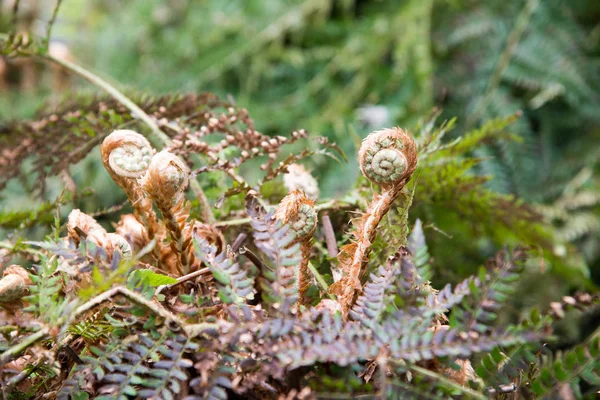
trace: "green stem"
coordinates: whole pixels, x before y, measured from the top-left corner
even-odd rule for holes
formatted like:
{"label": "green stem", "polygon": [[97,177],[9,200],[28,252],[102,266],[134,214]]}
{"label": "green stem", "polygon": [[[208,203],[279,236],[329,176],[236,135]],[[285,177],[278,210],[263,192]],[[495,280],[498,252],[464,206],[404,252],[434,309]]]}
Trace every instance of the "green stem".
{"label": "green stem", "polygon": [[46,36],[45,40],[47,45],[49,45],[51,36],[52,29],[57,17],[58,11],[61,5],[62,1],[63,0],[57,0],[57,1],[53,10],[52,16],[47,26]]}
{"label": "green stem", "polygon": [[[169,146],[171,143],[169,136],[164,133],[153,119],[131,100],[112,85],[95,74],[76,64],[67,60],[57,58],[48,53],[39,56],[77,74],[108,93],[115,99],[127,107],[131,112],[135,116],[144,122],[151,130],[158,140],[160,140],[164,146]],[[190,186],[198,199],[201,206],[201,211],[204,221],[210,223],[214,223],[215,219],[209,202],[199,183],[193,179]],[[46,41],[49,43],[51,35],[51,30],[57,16],[62,0],[57,0],[52,16],[47,29]],[[18,6],[18,0],[15,4]]]}
{"label": "green stem", "polygon": [[30,346],[46,337],[49,333],[49,329],[50,328],[46,327],[27,337],[23,341],[16,345],[8,349],[0,355],[0,366],[1,366],[8,362],[13,357],[18,355],[24,351]]}
{"label": "green stem", "polygon": [[[154,119],[153,119],[137,105],[131,100],[112,85],[98,76],[76,64],[67,60],[59,59],[49,54],[44,54],[39,57],[54,63],[55,63],[87,80],[91,83],[104,90],[130,110],[132,114],[138,118],[148,126],[156,138],[165,146],[169,146],[171,142],[170,138],[160,129]],[[199,183],[195,180],[191,180],[190,187],[195,194],[199,201],[203,218],[206,223],[214,223],[215,219],[210,204]]]}
{"label": "green stem", "polygon": [[422,375],[426,376],[430,378],[444,383],[448,387],[453,387],[462,394],[475,399],[485,400],[488,398],[486,396],[473,390],[466,386],[461,385],[454,381],[442,375],[424,368],[420,367],[416,365],[407,365],[411,370]]}
{"label": "green stem", "polygon": [[316,269],[309,260],[308,265],[308,267],[311,272],[315,278],[317,282],[325,292],[326,293],[328,293],[328,297],[333,300],[335,300],[335,296],[329,293],[329,287],[323,277]]}
{"label": "green stem", "polygon": [[517,47],[524,33],[535,10],[539,4],[541,0],[528,0],[517,17],[515,24],[507,39],[506,45],[496,64],[494,71],[490,78],[484,94],[476,104],[472,112],[467,121],[467,126],[471,126],[480,117],[481,113],[485,111],[491,99],[492,94],[500,84],[503,73],[508,66]]}
{"label": "green stem", "polygon": [[98,76],[74,63],[67,60],[57,58],[49,54],[45,54],[40,57],[57,64],[73,72],[87,80],[91,83],[104,90],[108,93],[115,99],[127,107],[131,112],[135,116],[145,123],[151,130],[154,135],[161,141],[163,145],[168,145],[171,143],[169,138],[158,126],[155,121],[130,99],[109,83]]}

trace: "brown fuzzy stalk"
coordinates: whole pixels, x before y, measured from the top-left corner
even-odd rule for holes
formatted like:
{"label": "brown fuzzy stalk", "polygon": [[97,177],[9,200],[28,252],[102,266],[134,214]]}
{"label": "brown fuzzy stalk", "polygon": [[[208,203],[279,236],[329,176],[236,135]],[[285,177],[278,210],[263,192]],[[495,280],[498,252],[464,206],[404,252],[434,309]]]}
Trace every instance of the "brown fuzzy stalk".
{"label": "brown fuzzy stalk", "polygon": [[300,304],[305,304],[304,294],[310,286],[312,279],[308,266],[309,261],[312,248],[312,239],[317,223],[317,214],[314,206],[315,202],[305,196],[304,192],[296,190],[284,197],[278,206],[275,214],[275,218],[285,224],[289,224],[291,228],[296,234],[296,240],[290,244],[290,246],[300,242],[301,248],[301,260],[297,274],[297,281]]}
{"label": "brown fuzzy stalk", "polygon": [[0,306],[12,313],[22,307],[22,301],[21,299],[29,293],[28,286],[32,284],[27,271],[19,265],[11,265],[3,272],[3,276],[0,280]]}
{"label": "brown fuzzy stalk", "polygon": [[[134,209],[135,216],[144,227],[144,240],[146,244],[156,236],[160,229],[156,215],[153,209],[151,200],[145,196],[138,179],[144,175],[150,164],[153,151],[152,147],[145,137],[131,130],[116,130],[106,137],[101,146],[101,156],[103,164],[115,182],[123,189]],[[160,246],[157,246],[158,254]]]}
{"label": "brown fuzzy stalk", "polygon": [[415,171],[417,163],[417,153],[415,144],[411,136],[400,128],[393,128],[374,132],[368,135],[362,144],[359,153],[359,159],[361,171],[370,181],[381,186],[382,190],[380,194],[374,194],[372,202],[362,216],[353,221],[355,228],[353,234],[354,238],[353,243],[347,245],[342,248],[338,257],[339,264],[345,274],[342,279],[330,286],[330,292],[337,295],[345,317],[351,308],[358,292],[362,288],[361,279],[364,274],[371,247],[377,233],[377,227]]}
{"label": "brown fuzzy stalk", "polygon": [[153,157],[146,174],[141,181],[145,191],[154,201],[161,213],[163,221],[171,239],[170,244],[171,250],[177,257],[177,262],[172,273],[179,275],[184,275],[195,270],[198,266],[195,262],[190,225],[187,221],[189,217],[189,203],[185,200],[184,192],[189,182],[189,170],[186,164],[177,156],[167,151],[161,151]]}

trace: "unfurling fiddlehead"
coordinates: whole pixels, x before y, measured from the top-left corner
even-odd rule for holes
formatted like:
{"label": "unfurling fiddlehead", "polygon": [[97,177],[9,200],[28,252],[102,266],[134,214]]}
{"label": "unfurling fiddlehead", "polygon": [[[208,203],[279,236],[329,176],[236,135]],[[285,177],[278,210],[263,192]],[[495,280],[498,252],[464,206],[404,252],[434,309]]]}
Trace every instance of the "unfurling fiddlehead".
{"label": "unfurling fiddlehead", "polygon": [[105,250],[109,258],[112,259],[114,252],[119,250],[122,258],[132,258],[132,250],[128,241],[123,237],[115,233],[109,233],[92,217],[82,212],[78,209],[73,209],[68,217],[67,224],[68,237],[77,245],[82,241],[88,241]]}
{"label": "unfurling fiddlehead", "polygon": [[[146,244],[157,235],[159,228],[156,216],[153,209],[151,200],[145,196],[137,178],[142,177],[148,168],[152,157],[153,150],[149,142],[141,135],[131,130],[116,130],[106,137],[101,146],[101,156],[103,164],[115,182],[123,189],[134,209],[135,216],[146,228],[145,240]],[[158,245],[154,255],[159,255]]]}
{"label": "unfurling fiddlehead", "polygon": [[302,190],[308,199],[318,200],[319,196],[319,188],[318,183],[314,177],[300,164],[292,164],[287,167],[288,172],[283,175],[284,187],[290,192],[297,190]]}
{"label": "unfurling fiddlehead", "polygon": [[348,313],[355,299],[357,291],[361,289],[361,284],[360,280],[365,271],[372,243],[377,233],[377,227],[381,219],[389,210],[392,204],[415,171],[417,163],[417,153],[415,144],[411,136],[400,128],[393,128],[374,132],[368,135],[362,144],[359,153],[359,160],[362,173],[371,181],[381,186],[382,190],[380,194],[374,194],[371,203],[362,217],[354,221],[354,242],[343,247],[338,257],[339,262],[345,274],[340,280],[330,287],[331,292],[337,295],[342,307],[344,316]]}
{"label": "unfurling fiddlehead", "polygon": [[412,137],[400,128],[394,128],[374,132],[367,136],[363,142],[359,151],[359,158],[360,168],[365,177],[375,183],[385,188],[396,187],[402,188],[410,178],[416,168],[417,158],[416,148]]}
{"label": "unfurling fiddlehead", "polygon": [[136,252],[141,250],[148,244],[147,240],[147,236],[145,228],[133,214],[125,214],[121,216],[119,223],[115,226],[115,232],[127,240]]}
{"label": "unfurling fiddlehead", "polygon": [[156,204],[162,215],[163,220],[171,239],[170,245],[173,252],[178,258],[175,268],[172,272],[181,275],[187,274],[194,266],[195,257],[193,253],[192,236],[190,230],[190,225],[186,223],[189,216],[189,203],[185,201],[184,192],[189,182],[189,170],[186,164],[177,156],[167,151],[161,151],[153,157],[147,172],[142,181],[143,188]]}
{"label": "unfurling fiddlehead", "polygon": [[15,311],[21,307],[22,303],[21,299],[29,293],[28,286],[32,284],[31,280],[27,271],[19,265],[11,265],[3,271],[2,279],[0,279],[0,306],[11,312]]}
{"label": "unfurling fiddlehead", "polygon": [[317,223],[317,213],[314,206],[314,200],[307,198],[303,192],[296,190],[284,197],[278,206],[275,214],[275,218],[285,224],[289,224],[296,237],[295,241],[290,246],[300,242],[302,257],[296,274],[300,304],[305,304],[304,294],[309,287],[312,280],[308,266],[312,245],[312,239]]}

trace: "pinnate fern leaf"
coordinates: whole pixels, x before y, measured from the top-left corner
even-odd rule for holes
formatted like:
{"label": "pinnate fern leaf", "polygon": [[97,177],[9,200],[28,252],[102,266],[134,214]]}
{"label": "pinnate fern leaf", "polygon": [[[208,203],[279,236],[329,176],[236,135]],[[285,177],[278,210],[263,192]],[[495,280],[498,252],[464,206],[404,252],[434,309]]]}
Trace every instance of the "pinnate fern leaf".
{"label": "pinnate fern leaf", "polygon": [[248,271],[244,269],[236,262],[228,256],[226,250],[217,255],[217,250],[215,246],[210,244],[205,240],[195,236],[194,240],[195,254],[200,259],[208,266],[219,286],[219,296],[225,304],[241,303],[248,299],[253,299],[253,294],[254,290],[253,286],[254,280],[248,276]]}
{"label": "pinnate fern leaf", "polygon": [[283,311],[298,300],[298,290],[296,282],[298,274],[297,270],[301,259],[299,244],[290,245],[295,241],[295,235],[288,225],[284,225],[274,219],[274,211],[266,213],[264,209],[254,201],[248,201],[247,211],[251,218],[251,223],[256,246],[272,261],[272,267],[265,262],[262,274],[261,286],[263,290],[263,298],[270,304],[279,303]]}

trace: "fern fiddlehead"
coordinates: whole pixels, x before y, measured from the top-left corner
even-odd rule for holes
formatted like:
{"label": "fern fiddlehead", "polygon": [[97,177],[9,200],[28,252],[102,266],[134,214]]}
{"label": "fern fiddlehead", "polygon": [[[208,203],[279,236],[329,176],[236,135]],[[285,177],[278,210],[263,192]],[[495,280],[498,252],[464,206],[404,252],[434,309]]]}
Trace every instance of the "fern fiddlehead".
{"label": "fern fiddlehead", "polygon": [[103,143],[103,147],[108,150],[108,164],[113,172],[117,175],[132,178],[137,178],[143,175],[150,163],[152,155],[152,148],[150,144],[142,135],[130,130],[120,130],[112,132]]}
{"label": "fern fiddlehead", "polygon": [[[153,239],[159,231],[159,226],[152,205],[151,200],[145,197],[142,189],[137,179],[145,173],[149,166],[151,160],[153,149],[145,137],[131,130],[116,130],[106,137],[101,146],[101,157],[104,166],[114,181],[123,189],[134,209],[135,216],[146,228],[147,233],[144,238],[146,243]],[[154,252],[159,259],[159,245]]]}
{"label": "fern fiddlehead", "polygon": [[186,164],[177,156],[167,151],[161,151],[153,157],[147,172],[142,181],[143,188],[156,204],[162,215],[163,220],[171,239],[170,247],[178,258],[175,272],[181,275],[188,273],[194,262],[192,240],[187,221],[189,214],[189,204],[185,201],[184,192],[189,182],[189,170]]}
{"label": "fern fiddlehead", "polygon": [[29,292],[28,287],[32,282],[27,271],[22,267],[18,265],[11,265],[3,271],[2,279],[0,279],[0,307],[13,311],[19,308],[22,304],[21,299]]}
{"label": "fern fiddlehead", "polygon": [[357,291],[362,287],[360,279],[363,274],[370,251],[371,245],[377,233],[377,226],[414,172],[417,164],[417,153],[414,141],[408,133],[398,127],[374,132],[368,135],[363,142],[359,151],[360,170],[370,181],[381,186],[382,190],[380,194],[374,194],[371,203],[361,218],[353,221],[355,228],[353,233],[355,240],[342,248],[338,258],[340,264],[345,274],[340,280],[330,287],[330,291],[337,295],[342,306],[343,314],[347,315],[354,301]]}
{"label": "fern fiddlehead", "polygon": [[278,206],[275,214],[275,218],[285,224],[289,224],[291,230],[295,233],[296,239],[290,245],[300,243],[301,249],[301,260],[296,274],[300,304],[304,304],[304,294],[310,286],[311,281],[311,277],[308,266],[312,245],[312,237],[316,228],[317,220],[317,213],[314,206],[314,200],[307,198],[303,192],[296,190],[284,197]]}
{"label": "fern fiddlehead", "polygon": [[363,142],[359,151],[359,156],[360,168],[363,174],[371,181],[384,187],[388,187],[400,184],[404,180],[412,174],[416,165],[416,153],[412,139],[403,131],[399,129],[392,129],[373,132]]}
{"label": "fern fiddlehead", "polygon": [[122,236],[116,233],[109,233],[92,217],[82,212],[78,209],[74,209],[70,213],[66,224],[69,238],[77,245],[81,242],[86,240],[105,250],[111,260],[115,251],[119,251],[123,258],[132,258],[132,250],[128,241]]}

